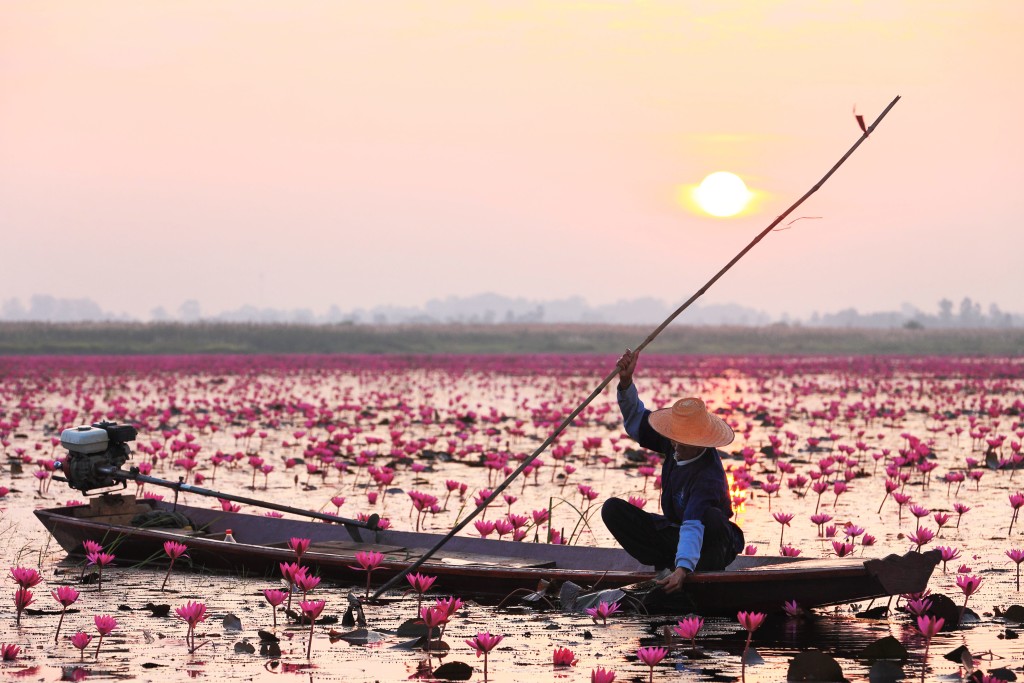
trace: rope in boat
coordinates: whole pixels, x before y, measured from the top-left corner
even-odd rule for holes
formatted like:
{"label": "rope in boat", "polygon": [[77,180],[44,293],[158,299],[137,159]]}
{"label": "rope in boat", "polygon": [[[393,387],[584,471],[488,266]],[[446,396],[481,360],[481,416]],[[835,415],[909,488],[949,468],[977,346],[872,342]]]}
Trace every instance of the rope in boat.
{"label": "rope in boat", "polygon": [[[569,414],[531,455],[524,459],[516,469],[499,485],[494,489],[489,497],[453,528],[440,540],[414,562],[394,576],[375,591],[371,598],[375,600],[411,572],[415,571],[474,519],[484,509],[545,450],[604,389],[618,374],[617,366],[599,384],[580,405]],[[841,157],[817,183],[765,228],[696,292],[673,312],[635,348],[635,353],[642,351],[673,321],[700,297],[745,255],[808,198],[820,188],[870,135],[899,100],[901,96],[896,96],[846,153]]]}

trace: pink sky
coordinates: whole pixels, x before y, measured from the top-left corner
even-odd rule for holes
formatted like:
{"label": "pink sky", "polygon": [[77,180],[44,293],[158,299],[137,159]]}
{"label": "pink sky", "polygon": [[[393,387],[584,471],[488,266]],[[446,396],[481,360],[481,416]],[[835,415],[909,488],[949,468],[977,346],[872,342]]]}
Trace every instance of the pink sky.
{"label": "pink sky", "polygon": [[[1021,161],[1024,3],[968,1],[750,2],[496,2],[29,1],[0,4],[0,299],[38,294],[93,299],[107,310],[146,317],[152,308],[198,299],[209,314],[246,305],[314,309],[424,304],[429,298],[489,292],[531,298],[582,296],[594,305],[645,295],[680,303],[821,176],[859,136],[851,108],[872,120],[895,95],[903,97],[873,137],[795,215],[823,217],[771,235],[705,296],[701,303],[734,303],[796,316],[853,306],[864,312],[895,308],[904,301],[934,312],[938,299],[965,297],[1024,313]],[[735,220],[700,216],[675,202],[676,189],[716,170],[733,170],[762,196],[756,212]]]}

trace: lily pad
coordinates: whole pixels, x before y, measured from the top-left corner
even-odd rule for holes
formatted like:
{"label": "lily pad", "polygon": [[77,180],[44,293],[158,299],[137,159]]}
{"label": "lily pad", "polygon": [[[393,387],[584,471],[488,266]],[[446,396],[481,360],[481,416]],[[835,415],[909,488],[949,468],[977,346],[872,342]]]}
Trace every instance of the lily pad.
{"label": "lily pad", "polygon": [[902,665],[890,660],[877,660],[871,667],[869,671],[869,679],[870,683],[892,683],[903,680],[906,676],[904,671]]}
{"label": "lily pad", "polygon": [[277,658],[281,656],[281,650],[279,644],[273,641],[261,641],[260,648],[260,655],[273,658]]}
{"label": "lily pad", "polygon": [[1016,676],[1010,669],[1003,667],[988,670],[988,675],[999,680],[1012,682],[1017,680]]}
{"label": "lily pad", "polygon": [[867,645],[859,654],[857,658],[869,660],[898,660],[902,661],[908,659],[908,652],[906,648],[899,640],[892,636],[886,636]]}
{"label": "lily pad", "polygon": [[[426,624],[420,619],[408,619],[399,626],[396,631],[396,635],[406,638],[417,638],[425,636],[428,630]],[[440,635],[440,631],[439,627],[433,627],[432,636]]]}
{"label": "lily pad", "polygon": [[238,654],[255,654],[255,647],[250,643],[246,640],[234,643],[234,652]]}
{"label": "lily pad", "polygon": [[339,633],[333,630],[329,632],[331,642],[342,640],[350,644],[357,645],[367,645],[381,642],[386,638],[381,633],[364,628],[360,628],[344,633]]}
{"label": "lily pad", "polygon": [[[601,603],[613,603],[619,601],[626,596],[625,592],[619,589],[609,589],[592,593],[577,595],[570,609],[573,612],[581,612],[586,609],[596,607]],[[565,604],[563,602],[563,610]]]}
{"label": "lily pad", "polygon": [[842,668],[834,658],[820,651],[812,650],[804,652],[800,652],[790,660],[787,676],[787,681],[824,681],[833,682],[845,680],[843,675]]}
{"label": "lily pad", "polygon": [[230,614],[225,615],[222,621],[224,629],[230,631],[242,631],[242,624],[240,619],[236,615],[228,613]]}
{"label": "lily pad", "polygon": [[870,619],[886,619],[889,615],[889,607],[883,605],[859,612],[856,615],[857,618]]}
{"label": "lily pad", "polygon": [[1005,619],[1019,623],[1024,623],[1024,606],[1018,605],[1011,605],[1001,614]]}
{"label": "lily pad", "polygon": [[159,604],[147,603],[143,608],[150,611],[152,617],[162,618],[168,616],[170,611],[170,604]]}
{"label": "lily pad", "polygon": [[460,661],[454,661],[445,663],[433,671],[433,675],[436,679],[455,681],[463,681],[468,680],[472,677],[474,670],[472,666]]}

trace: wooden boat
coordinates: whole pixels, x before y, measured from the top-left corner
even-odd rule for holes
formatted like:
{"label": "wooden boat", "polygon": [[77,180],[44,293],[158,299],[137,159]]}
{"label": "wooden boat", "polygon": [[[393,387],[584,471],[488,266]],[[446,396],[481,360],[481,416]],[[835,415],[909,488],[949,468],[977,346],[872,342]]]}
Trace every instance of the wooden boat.
{"label": "wooden boat", "polygon": [[[434,590],[493,603],[520,589],[535,591],[541,586],[571,581],[589,591],[633,586],[651,613],[735,614],[737,610],[779,611],[786,600],[796,600],[804,609],[923,591],[939,558],[938,551],[877,559],[849,558],[824,560],[774,557],[740,557],[724,571],[696,573],[687,579],[683,593],[670,596],[651,586],[654,570],[639,563],[621,549],[493,540],[456,536],[421,567],[420,572],[437,577]],[[355,552],[374,550],[384,554],[384,562],[372,575],[375,586],[396,575],[436,543],[440,535],[392,530],[370,530],[358,527],[220,511],[118,495],[93,498],[90,505],[39,510],[34,513],[68,553],[81,556],[83,540],[100,543],[123,564],[166,561],[162,545],[167,539],[186,543],[192,569],[243,571],[249,576],[281,577],[279,565],[296,559],[287,542],[291,537],[310,538],[312,543],[302,562],[323,578],[363,585],[366,577],[355,560]],[[192,523],[186,527],[168,528],[140,525],[141,516],[153,517],[159,511],[177,511]],[[228,528],[237,542],[224,541]]]}

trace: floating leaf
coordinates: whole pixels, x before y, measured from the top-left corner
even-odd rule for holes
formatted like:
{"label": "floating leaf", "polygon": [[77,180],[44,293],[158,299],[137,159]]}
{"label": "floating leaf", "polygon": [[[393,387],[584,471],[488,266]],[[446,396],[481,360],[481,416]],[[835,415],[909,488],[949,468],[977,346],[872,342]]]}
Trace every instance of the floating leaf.
{"label": "floating leaf", "polygon": [[905,679],[905,673],[901,665],[893,661],[883,659],[873,663],[869,671],[869,681],[872,683],[892,683]]}
{"label": "floating leaf", "polygon": [[991,669],[987,672],[989,676],[1005,681],[1016,681],[1017,679],[1016,675],[1010,670],[1004,667],[1000,667],[995,669]]}
{"label": "floating leaf", "polygon": [[255,654],[255,647],[250,643],[246,640],[238,642],[234,643],[234,652],[240,654]]}
{"label": "floating leaf", "polygon": [[964,657],[965,653],[970,658],[970,652],[966,646],[962,645],[943,655],[944,659],[960,664],[964,661]]}
{"label": "floating leaf", "polygon": [[474,670],[472,666],[460,661],[454,661],[445,663],[433,671],[433,677],[441,680],[462,681],[468,680],[472,677]]}
{"label": "floating leaf", "polygon": [[281,652],[280,647],[277,642],[265,641],[261,641],[260,651],[260,655],[274,658],[281,657]]}
{"label": "floating leaf", "polygon": [[228,613],[230,614],[225,615],[222,621],[224,629],[230,631],[242,631],[242,624],[240,619],[236,615]]}
{"label": "floating leaf", "polygon": [[559,597],[560,603],[564,611],[573,611],[576,599],[582,592],[582,588],[571,581],[566,581],[560,586]]}
{"label": "floating leaf", "polygon": [[385,638],[381,633],[363,628],[343,633],[339,633],[333,630],[329,632],[331,643],[341,640],[354,645],[367,645],[382,642]]}
{"label": "floating leaf", "polygon": [[1011,605],[1001,614],[1005,619],[1019,623],[1024,623],[1024,607],[1017,605]]}
{"label": "floating leaf", "polygon": [[790,660],[787,676],[787,681],[845,681],[842,670],[838,662],[832,657],[820,651],[811,650],[798,653]]}
{"label": "floating leaf", "polygon": [[886,619],[889,615],[889,609],[887,606],[883,605],[857,613],[855,617],[866,619]]}
{"label": "floating leaf", "polygon": [[151,616],[160,618],[167,617],[170,611],[170,604],[158,604],[148,603],[143,607],[151,612]]}
{"label": "floating leaf", "polygon": [[906,648],[899,640],[892,636],[886,636],[869,644],[862,650],[858,656],[859,659],[874,660],[906,660],[908,656],[908,652]]}
{"label": "floating leaf", "polygon": [[276,643],[280,640],[277,635],[267,631],[263,630],[258,630],[257,632],[261,642]]}
{"label": "floating leaf", "polygon": [[621,600],[625,597],[626,593],[622,590],[615,588],[592,593],[577,595],[571,607],[571,612],[581,612],[588,608],[592,608],[596,607],[601,603],[606,603],[610,604]]}

